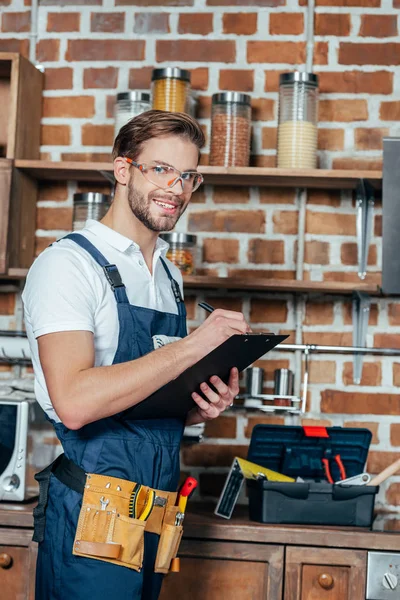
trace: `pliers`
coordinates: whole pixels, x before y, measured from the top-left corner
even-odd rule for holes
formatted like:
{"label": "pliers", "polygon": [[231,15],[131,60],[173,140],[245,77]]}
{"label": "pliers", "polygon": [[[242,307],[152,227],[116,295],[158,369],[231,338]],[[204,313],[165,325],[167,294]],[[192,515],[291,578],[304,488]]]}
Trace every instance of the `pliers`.
{"label": "pliers", "polygon": [[[322,458],[322,462],[326,478],[330,484],[335,483],[331,474],[329,460],[328,458]],[[346,471],[340,456],[339,453],[333,457],[339,469],[340,475],[340,480],[345,480],[347,476],[346,475]]]}

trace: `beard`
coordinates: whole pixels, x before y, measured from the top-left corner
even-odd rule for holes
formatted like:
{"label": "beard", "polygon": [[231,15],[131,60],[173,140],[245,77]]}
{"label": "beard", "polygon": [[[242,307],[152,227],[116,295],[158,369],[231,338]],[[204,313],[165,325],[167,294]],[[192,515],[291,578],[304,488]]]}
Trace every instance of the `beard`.
{"label": "beard", "polygon": [[147,197],[132,186],[129,186],[128,195],[128,202],[134,216],[148,229],[155,232],[160,232],[169,231],[173,229],[186,208],[183,204],[177,197],[169,198],[178,204],[175,215],[154,216],[151,212],[151,208],[154,197],[162,201],[161,190],[158,192],[150,192]]}

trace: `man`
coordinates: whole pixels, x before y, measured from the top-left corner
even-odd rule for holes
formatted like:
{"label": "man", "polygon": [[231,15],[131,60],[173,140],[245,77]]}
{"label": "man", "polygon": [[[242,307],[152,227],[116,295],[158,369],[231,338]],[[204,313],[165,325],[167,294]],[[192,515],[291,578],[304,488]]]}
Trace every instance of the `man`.
{"label": "man", "polygon": [[[179,475],[179,446],[185,423],[179,419],[152,419],[138,422],[129,416],[127,410],[176,377],[232,335],[250,330],[241,312],[215,310],[196,331],[186,337],[185,311],[181,295],[182,280],[178,269],[165,258],[167,244],[158,238],[160,232],[171,230],[187,207],[193,191],[203,182],[197,167],[204,136],[196,121],[185,114],[149,111],[133,119],[120,130],[113,147],[115,186],[114,202],[101,222],[89,221],[81,232],[67,236],[44,251],[31,267],[23,295],[26,324],[33,359],[37,398],[53,423],[64,450],[63,462],[37,475],[42,480],[41,497],[35,519],[35,539],[40,540],[37,567],[36,596],[38,600],[136,599],[151,600],[158,598],[165,566],[157,555],[159,536],[168,511],[175,511],[168,503],[175,502]],[[238,391],[238,371],[232,368],[228,385],[215,376],[200,386],[208,401],[193,393],[196,406],[188,415],[186,425],[215,418],[231,404]],[[130,482],[156,496],[163,505],[153,509],[143,539],[133,547],[133,540],[140,535],[140,515],[135,521],[112,510],[114,482],[120,494]],[[85,500],[89,487],[94,473],[104,485],[94,506]],[[153,338],[161,336],[168,342],[158,350]],[[136,499],[132,490],[129,516]],[[109,519],[121,519],[112,525]]]}

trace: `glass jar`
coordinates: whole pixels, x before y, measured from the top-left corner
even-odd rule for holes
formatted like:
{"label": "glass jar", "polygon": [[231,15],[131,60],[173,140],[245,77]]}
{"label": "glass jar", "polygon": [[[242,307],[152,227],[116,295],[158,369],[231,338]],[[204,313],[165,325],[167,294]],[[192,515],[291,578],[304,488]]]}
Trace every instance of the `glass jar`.
{"label": "glass jar", "polygon": [[169,68],[154,69],[152,73],[152,85],[153,109],[175,112],[188,112],[189,107],[190,89],[190,71],[185,70],[175,67],[167,67]]}
{"label": "glass jar", "polygon": [[114,111],[115,120],[114,135],[117,136],[121,127],[134,117],[146,111],[151,109],[151,100],[150,93],[138,91],[130,91],[128,92],[118,93]]}
{"label": "glass jar", "polygon": [[248,166],[250,153],[251,113],[251,96],[236,92],[225,92],[212,95],[212,111],[210,157],[210,165],[215,166]]}
{"label": "glass jar", "polygon": [[169,260],[177,266],[183,275],[190,275],[195,274],[196,264],[196,243],[197,239],[195,235],[175,232],[162,234],[160,237],[170,245],[166,255]]}
{"label": "glass jar", "polygon": [[277,168],[317,168],[317,133],[318,111],[318,76],[312,73],[298,72],[280,74],[278,131]]}
{"label": "glass jar", "polygon": [[92,192],[87,193],[76,193],[73,197],[73,230],[75,231],[83,228],[87,219],[93,219],[99,221],[102,219],[108,210],[111,204],[111,196],[104,194]]}

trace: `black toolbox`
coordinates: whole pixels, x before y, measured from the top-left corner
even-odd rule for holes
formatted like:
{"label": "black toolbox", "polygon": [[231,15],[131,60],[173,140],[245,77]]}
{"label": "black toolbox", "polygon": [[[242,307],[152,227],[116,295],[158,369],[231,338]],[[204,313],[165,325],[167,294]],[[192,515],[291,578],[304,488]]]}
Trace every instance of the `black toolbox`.
{"label": "black toolbox", "polygon": [[301,477],[305,483],[271,481],[261,478],[247,481],[249,502],[249,515],[251,520],[271,524],[298,524],[367,527],[372,525],[375,498],[380,486],[352,485],[344,486],[328,483],[323,461],[328,461],[331,476],[334,482],[339,481],[344,474],[340,474],[339,462],[335,457],[339,456],[345,469],[347,478],[360,474],[364,470],[372,435],[368,429],[359,428],[286,426],[280,425],[256,425],[253,430],[247,458],[249,461],[294,478]]}

